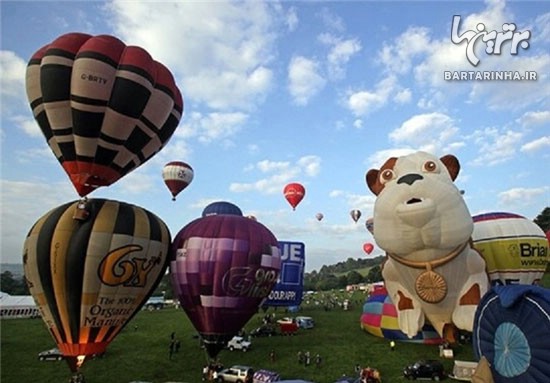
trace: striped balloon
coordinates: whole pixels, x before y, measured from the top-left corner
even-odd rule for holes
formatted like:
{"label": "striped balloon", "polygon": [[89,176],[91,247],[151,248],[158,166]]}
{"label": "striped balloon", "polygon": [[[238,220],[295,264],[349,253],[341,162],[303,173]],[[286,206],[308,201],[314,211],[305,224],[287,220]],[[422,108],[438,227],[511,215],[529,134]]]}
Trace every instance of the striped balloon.
{"label": "striped balloon", "polygon": [[75,219],[76,210],[82,210],[82,201],[71,202],[53,209],[40,218],[31,229],[24,243],[23,258],[25,276],[31,293],[49,330],[72,370],[76,371],[88,356],[104,352],[110,343],[146,301],[159,283],[167,268],[168,255],[171,237],[169,230],[163,221],[150,212],[137,206],[106,199],[91,199],[86,202],[87,219]]}
{"label": "striped balloon", "polygon": [[92,36],[80,33],[70,33],[61,36],[35,53],[28,63],[26,77],[27,96],[35,118],[48,144],[66,172],[80,196],[85,196],[98,187],[110,185],[145,162],[163,148],[179,124],[183,111],[183,99],[171,73],[166,67],[156,61],[142,48],[126,45],[115,37],[106,35]]}
{"label": "striped balloon", "polygon": [[398,323],[397,310],[390,298],[385,287],[375,290],[366,301],[363,307],[363,312],[361,316],[361,328],[371,334],[380,337],[392,340],[429,344],[441,344],[443,341],[434,328],[427,323],[418,334],[412,338],[408,338],[406,334],[401,331]]}
{"label": "striped balloon", "polygon": [[186,163],[179,161],[173,161],[168,163],[163,167],[162,176],[165,183],[172,195],[172,200],[175,200],[177,195],[187,187],[192,181],[194,177],[194,172],[191,166]]}

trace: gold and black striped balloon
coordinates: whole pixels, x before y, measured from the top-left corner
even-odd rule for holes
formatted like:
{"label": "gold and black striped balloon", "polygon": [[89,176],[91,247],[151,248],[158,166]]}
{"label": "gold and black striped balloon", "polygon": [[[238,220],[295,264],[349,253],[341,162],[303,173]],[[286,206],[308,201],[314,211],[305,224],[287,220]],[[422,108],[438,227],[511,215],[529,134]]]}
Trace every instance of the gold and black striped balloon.
{"label": "gold and black striped balloon", "polygon": [[[122,202],[104,199],[93,199],[85,201],[74,201],[53,209],[40,218],[29,231],[24,244],[23,259],[25,276],[31,293],[48,328],[73,371],[78,369],[87,356],[103,353],[108,345],[143,305],[159,283],[167,268],[168,255],[171,238],[169,230],[164,222],[154,214],[140,207]],[[85,219],[80,213],[85,202]]]}

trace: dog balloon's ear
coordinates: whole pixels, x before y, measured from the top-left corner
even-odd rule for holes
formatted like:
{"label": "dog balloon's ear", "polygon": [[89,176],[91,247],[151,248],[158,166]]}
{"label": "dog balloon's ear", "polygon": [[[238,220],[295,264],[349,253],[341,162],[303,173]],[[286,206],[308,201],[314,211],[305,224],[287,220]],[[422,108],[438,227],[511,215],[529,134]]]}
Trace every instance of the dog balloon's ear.
{"label": "dog balloon's ear", "polygon": [[460,170],[460,164],[458,160],[454,155],[449,154],[439,158],[446,167],[452,180],[455,181],[457,177]]}
{"label": "dog balloon's ear", "polygon": [[377,169],[370,169],[366,174],[366,181],[367,185],[372,192],[373,194],[378,195],[384,186],[378,181],[379,170]]}

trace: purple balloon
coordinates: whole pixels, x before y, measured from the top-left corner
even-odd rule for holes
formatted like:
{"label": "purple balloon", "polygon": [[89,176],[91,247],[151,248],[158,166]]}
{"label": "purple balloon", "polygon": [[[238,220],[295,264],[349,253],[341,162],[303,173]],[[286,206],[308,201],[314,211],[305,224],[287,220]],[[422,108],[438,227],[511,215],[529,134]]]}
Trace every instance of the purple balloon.
{"label": "purple balloon", "polygon": [[270,230],[258,222],[242,216],[232,215],[216,215],[199,218],[193,221],[180,230],[172,243],[170,269],[173,289],[179,300],[182,307],[201,336],[210,357],[214,358],[226,344],[248,321],[257,311],[276,283],[281,266],[281,257],[277,240]]}

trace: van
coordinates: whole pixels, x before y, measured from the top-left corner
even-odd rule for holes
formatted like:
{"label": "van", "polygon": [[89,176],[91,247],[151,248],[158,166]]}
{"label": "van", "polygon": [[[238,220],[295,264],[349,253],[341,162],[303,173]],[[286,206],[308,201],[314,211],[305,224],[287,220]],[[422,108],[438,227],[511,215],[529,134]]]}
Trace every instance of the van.
{"label": "van", "polygon": [[304,316],[297,316],[295,319],[299,327],[305,329],[310,329],[314,328],[315,324],[313,318]]}

